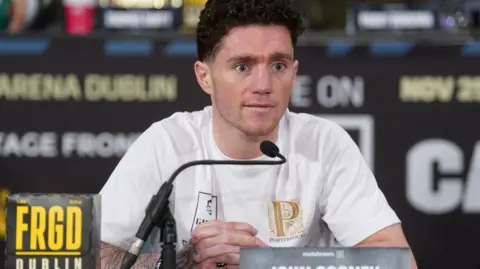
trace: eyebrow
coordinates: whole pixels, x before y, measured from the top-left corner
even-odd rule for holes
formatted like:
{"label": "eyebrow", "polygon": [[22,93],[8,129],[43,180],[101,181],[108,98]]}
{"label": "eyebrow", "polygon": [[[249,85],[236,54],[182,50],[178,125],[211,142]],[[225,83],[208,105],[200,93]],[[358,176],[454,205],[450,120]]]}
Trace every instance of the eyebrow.
{"label": "eyebrow", "polygon": [[[234,56],[228,59],[227,62],[231,63],[238,62],[252,62],[256,61],[256,56],[249,54],[242,54],[244,55],[240,55]],[[278,61],[279,60],[287,60],[291,61],[293,60],[293,56],[291,54],[282,52],[275,52],[269,55],[270,60]]]}

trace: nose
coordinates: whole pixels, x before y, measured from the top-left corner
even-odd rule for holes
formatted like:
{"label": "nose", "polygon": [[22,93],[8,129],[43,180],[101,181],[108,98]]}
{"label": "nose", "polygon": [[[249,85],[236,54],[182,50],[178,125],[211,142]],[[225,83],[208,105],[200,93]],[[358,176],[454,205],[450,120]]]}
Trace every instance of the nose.
{"label": "nose", "polygon": [[267,94],[271,93],[273,86],[272,75],[270,71],[267,67],[260,67],[256,69],[256,70],[254,78],[254,86],[253,84],[254,93],[261,94]]}

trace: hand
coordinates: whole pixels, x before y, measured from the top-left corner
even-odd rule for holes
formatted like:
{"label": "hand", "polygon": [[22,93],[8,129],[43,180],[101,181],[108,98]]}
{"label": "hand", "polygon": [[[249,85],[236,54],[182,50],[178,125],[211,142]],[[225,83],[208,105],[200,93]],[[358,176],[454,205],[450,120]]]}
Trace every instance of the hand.
{"label": "hand", "polygon": [[225,222],[218,220],[213,220],[199,225],[191,234],[191,243],[195,248],[196,253],[194,260],[199,264],[199,268],[208,269],[216,269],[216,263],[222,263],[227,264],[228,269],[233,269],[232,265],[235,266],[239,265],[240,247],[264,247],[267,245],[256,237],[257,233],[256,229],[249,224],[240,222]]}

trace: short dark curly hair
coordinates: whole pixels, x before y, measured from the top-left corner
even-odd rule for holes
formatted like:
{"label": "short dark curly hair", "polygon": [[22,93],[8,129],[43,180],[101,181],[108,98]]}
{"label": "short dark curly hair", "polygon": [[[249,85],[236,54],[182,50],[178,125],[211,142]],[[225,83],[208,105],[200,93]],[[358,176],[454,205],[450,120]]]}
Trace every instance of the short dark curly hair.
{"label": "short dark curly hair", "polygon": [[292,45],[295,46],[298,38],[304,30],[302,18],[300,13],[294,9],[289,0],[208,0],[200,14],[199,20],[196,30],[197,56],[200,61],[213,58],[217,53],[224,36],[233,28],[238,26],[253,25],[281,25],[286,27],[290,33]]}

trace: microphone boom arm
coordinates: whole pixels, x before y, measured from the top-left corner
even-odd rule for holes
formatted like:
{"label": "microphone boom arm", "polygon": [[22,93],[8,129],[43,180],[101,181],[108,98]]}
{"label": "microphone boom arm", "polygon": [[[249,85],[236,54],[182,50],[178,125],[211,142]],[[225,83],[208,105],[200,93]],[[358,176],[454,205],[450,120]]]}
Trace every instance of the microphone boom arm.
{"label": "microphone boom arm", "polygon": [[136,234],[136,239],[124,256],[122,263],[121,269],[130,269],[135,263],[142,249],[145,242],[152,231],[154,226],[161,228],[163,226],[165,216],[170,213],[168,208],[169,198],[173,189],[173,182],[178,175],[187,168],[198,165],[279,165],[286,162],[286,158],[278,152],[278,148],[272,143],[275,148],[266,156],[280,158],[281,160],[272,161],[232,160],[199,160],[186,163],[182,165],[170,176],[169,180],[163,183],[156,195],[153,195],[146,209],[146,215],[141,224]]}

